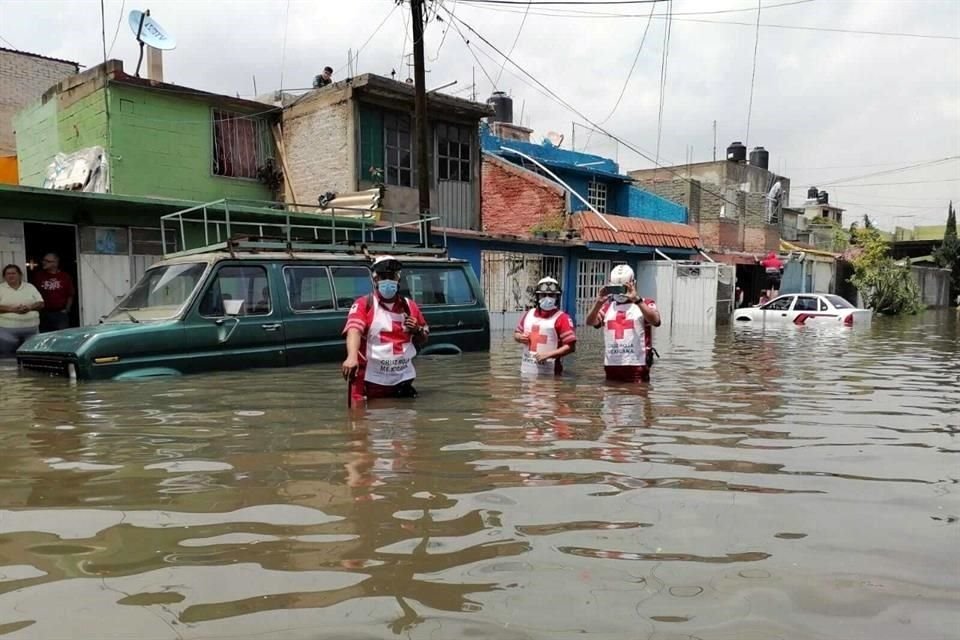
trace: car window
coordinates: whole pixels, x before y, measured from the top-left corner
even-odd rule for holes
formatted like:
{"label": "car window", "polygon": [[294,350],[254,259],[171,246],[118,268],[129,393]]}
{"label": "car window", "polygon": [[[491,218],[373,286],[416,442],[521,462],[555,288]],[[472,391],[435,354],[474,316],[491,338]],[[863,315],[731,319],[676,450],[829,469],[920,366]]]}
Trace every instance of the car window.
{"label": "car window", "polygon": [[855,307],[842,297],[834,295],[828,295],[824,297],[837,309],[854,309]]}
{"label": "car window", "polygon": [[261,266],[226,266],[219,269],[203,297],[199,308],[201,315],[209,317],[221,317],[225,315],[224,300],[243,300],[239,315],[269,315],[272,310],[271,298],[266,269]]}
{"label": "car window", "polygon": [[798,296],[794,308],[795,311],[817,311],[818,307],[818,299],[810,296]]}
{"label": "car window", "polygon": [[350,308],[356,299],[372,292],[371,272],[367,267],[357,266],[345,266],[341,267],[331,267],[330,271],[332,276],[337,305],[340,308]]}
{"label": "car window", "polygon": [[423,306],[438,305],[466,305],[475,303],[475,297],[469,282],[462,268],[458,266],[437,268],[433,267],[414,266],[405,268],[402,272],[403,288],[404,294],[410,297],[418,304]]}
{"label": "car window", "polygon": [[827,311],[828,307],[825,301],[821,299],[818,300],[819,306],[819,311]]}
{"label": "car window", "polygon": [[762,308],[766,310],[783,311],[789,310],[793,300],[793,296],[782,296],[770,302]]}
{"label": "car window", "polygon": [[331,310],[335,307],[332,286],[327,268],[319,266],[286,266],[283,270],[289,303],[292,310],[297,311],[308,311]]}

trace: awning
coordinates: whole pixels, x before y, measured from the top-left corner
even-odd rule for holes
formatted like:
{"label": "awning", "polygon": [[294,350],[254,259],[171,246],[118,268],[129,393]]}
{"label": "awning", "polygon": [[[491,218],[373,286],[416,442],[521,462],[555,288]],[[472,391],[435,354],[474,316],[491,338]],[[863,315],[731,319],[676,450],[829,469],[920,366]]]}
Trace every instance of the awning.
{"label": "awning", "polygon": [[622,245],[648,247],[652,248],[698,250],[702,245],[698,232],[694,227],[683,224],[671,223],[614,215],[605,216],[608,221],[616,227],[617,232],[610,228],[601,217],[590,210],[572,215],[573,225],[585,242],[612,245]]}

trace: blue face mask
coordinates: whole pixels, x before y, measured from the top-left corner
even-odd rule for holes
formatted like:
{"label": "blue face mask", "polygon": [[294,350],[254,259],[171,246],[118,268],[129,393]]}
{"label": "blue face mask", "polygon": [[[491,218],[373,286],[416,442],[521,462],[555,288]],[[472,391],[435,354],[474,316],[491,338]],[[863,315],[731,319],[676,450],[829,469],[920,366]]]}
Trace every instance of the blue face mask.
{"label": "blue face mask", "polygon": [[557,302],[556,298],[550,297],[542,297],[538,302],[540,309],[544,311],[551,311],[557,309]]}
{"label": "blue face mask", "polygon": [[382,280],[377,283],[377,288],[380,295],[385,299],[389,300],[396,296],[399,286],[398,282],[391,280]]}

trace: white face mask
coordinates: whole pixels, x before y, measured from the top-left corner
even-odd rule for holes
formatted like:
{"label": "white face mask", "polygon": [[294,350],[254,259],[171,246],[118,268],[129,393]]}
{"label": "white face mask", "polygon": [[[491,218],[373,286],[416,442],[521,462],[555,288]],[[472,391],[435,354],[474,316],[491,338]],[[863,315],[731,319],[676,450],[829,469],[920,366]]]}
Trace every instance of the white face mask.
{"label": "white face mask", "polygon": [[628,296],[624,294],[619,294],[613,296],[614,301],[618,304],[623,304],[627,302],[628,302]]}
{"label": "white face mask", "polygon": [[557,308],[557,300],[552,297],[544,297],[539,299],[538,304],[540,309],[544,311],[551,311]]}

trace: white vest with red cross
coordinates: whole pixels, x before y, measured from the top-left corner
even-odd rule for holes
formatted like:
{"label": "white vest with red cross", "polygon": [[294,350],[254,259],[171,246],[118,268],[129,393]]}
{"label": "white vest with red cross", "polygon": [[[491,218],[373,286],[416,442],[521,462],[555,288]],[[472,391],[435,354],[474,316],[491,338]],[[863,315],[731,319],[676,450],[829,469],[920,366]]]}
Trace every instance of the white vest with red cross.
{"label": "white vest with red cross", "polygon": [[632,303],[617,304],[610,302],[603,317],[603,330],[605,350],[604,366],[646,366],[645,321],[639,305]]}
{"label": "white vest with red cross", "polygon": [[537,375],[555,375],[556,371],[555,358],[548,359],[539,364],[535,360],[534,356],[538,353],[554,351],[558,348],[559,341],[556,323],[563,313],[557,312],[546,318],[537,317],[535,310],[531,309],[527,313],[523,322],[523,332],[529,336],[529,344],[525,346],[521,363],[521,373]]}
{"label": "white vest with red cross", "polygon": [[415,378],[416,374],[412,361],[416,354],[416,349],[412,342],[412,337],[404,328],[404,314],[398,311],[403,307],[398,301],[396,305],[397,312],[386,309],[373,295],[373,312],[366,339],[366,354],[365,381],[384,386],[392,386]]}

